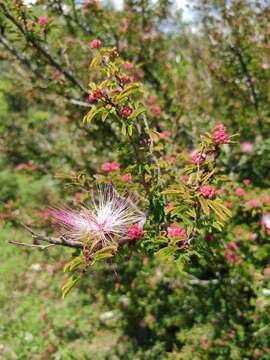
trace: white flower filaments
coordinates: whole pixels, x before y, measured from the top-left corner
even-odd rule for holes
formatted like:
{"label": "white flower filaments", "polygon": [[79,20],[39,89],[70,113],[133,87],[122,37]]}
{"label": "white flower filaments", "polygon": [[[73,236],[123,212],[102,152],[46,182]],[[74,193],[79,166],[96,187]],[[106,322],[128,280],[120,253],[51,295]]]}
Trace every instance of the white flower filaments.
{"label": "white flower filaments", "polygon": [[144,215],[136,206],[129,197],[121,197],[111,188],[98,189],[98,199],[96,203],[93,195],[91,205],[89,208],[82,206],[77,210],[75,210],[68,208],[60,208],[52,211],[52,216],[55,221],[60,227],[61,233],[66,236],[74,240],[81,241],[89,241],[92,248],[99,244],[104,247],[114,244],[117,244],[117,240],[127,235],[129,227],[140,222]]}

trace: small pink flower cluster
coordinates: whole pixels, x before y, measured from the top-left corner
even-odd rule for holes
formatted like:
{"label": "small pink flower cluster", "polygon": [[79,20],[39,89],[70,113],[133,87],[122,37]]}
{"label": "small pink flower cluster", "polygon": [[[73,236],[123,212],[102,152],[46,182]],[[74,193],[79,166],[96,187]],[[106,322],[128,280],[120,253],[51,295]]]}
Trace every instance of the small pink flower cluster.
{"label": "small pink flower cluster", "polygon": [[93,104],[100,99],[104,98],[107,94],[106,90],[104,89],[100,89],[102,90],[97,90],[92,93],[88,95],[88,102],[91,104]]}
{"label": "small pink flower cluster", "polygon": [[131,115],[133,111],[131,107],[127,106],[126,106],[122,108],[119,113],[120,113],[121,116],[127,118]]}
{"label": "small pink flower cluster", "polygon": [[126,182],[130,182],[132,180],[132,176],[128,174],[125,174],[121,176],[122,181]]}
{"label": "small pink flower cluster", "polygon": [[185,229],[181,227],[176,224],[171,224],[168,228],[168,236],[171,238],[178,238],[185,239],[187,236],[186,231]]}
{"label": "small pink flower cluster", "polygon": [[117,162],[110,162],[112,163],[106,162],[108,163],[104,163],[101,167],[101,170],[104,172],[114,172],[119,170],[120,168],[120,164]]}
{"label": "small pink flower cluster", "polygon": [[38,18],[38,24],[41,26],[47,26],[49,22],[49,19],[47,17],[43,16],[42,16]]}
{"label": "small pink flower cluster", "polygon": [[228,261],[232,263],[236,263],[237,262],[239,258],[238,257],[238,249],[237,245],[233,242],[231,242],[227,244],[225,251],[225,256]]}
{"label": "small pink flower cluster", "polygon": [[135,240],[140,238],[144,233],[144,231],[137,225],[133,225],[132,227],[128,229],[128,235],[131,240]]}
{"label": "small pink flower cluster", "polygon": [[128,63],[125,64],[124,67],[125,70],[131,70],[133,68],[133,64],[128,62]]}
{"label": "small pink flower cluster", "polygon": [[227,128],[222,124],[217,124],[214,128],[214,132],[212,136],[212,138],[215,143],[224,144],[228,143],[229,139],[229,137],[227,133]]}
{"label": "small pink flower cluster", "polygon": [[198,152],[195,150],[191,152],[191,162],[194,164],[198,164],[204,161],[205,160],[207,155],[204,153]]}
{"label": "small pink flower cluster", "polygon": [[236,195],[239,197],[243,197],[246,193],[246,191],[245,190],[241,188],[237,188],[235,191]]}
{"label": "small pink flower cluster", "polygon": [[127,84],[132,82],[132,80],[130,76],[126,75],[122,76],[120,79],[123,83],[127,83]]}
{"label": "small pink flower cluster", "polygon": [[91,49],[98,49],[102,46],[103,42],[102,41],[98,39],[95,39],[91,41],[89,45]]}
{"label": "small pink flower cluster", "polygon": [[260,205],[257,199],[253,198],[255,199],[252,199],[248,201],[247,200],[246,206],[250,208],[256,208],[260,206]]}
{"label": "small pink flower cluster", "polygon": [[216,194],[216,190],[214,186],[210,185],[202,185],[200,188],[200,193],[203,197],[212,199]]}
{"label": "small pink flower cluster", "polygon": [[152,114],[156,117],[159,117],[161,113],[161,109],[160,106],[156,105],[149,105],[148,107],[150,111],[151,109]]}

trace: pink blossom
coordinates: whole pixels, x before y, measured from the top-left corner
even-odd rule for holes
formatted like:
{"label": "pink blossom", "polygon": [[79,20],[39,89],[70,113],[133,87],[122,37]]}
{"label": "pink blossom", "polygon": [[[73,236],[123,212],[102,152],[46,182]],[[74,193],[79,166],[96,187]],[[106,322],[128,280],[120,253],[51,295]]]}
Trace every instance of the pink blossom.
{"label": "pink blossom", "polygon": [[187,236],[186,231],[185,229],[181,227],[176,224],[171,224],[168,228],[168,236],[171,238],[180,238],[185,239]]}
{"label": "pink blossom", "polygon": [[239,197],[241,197],[245,195],[246,193],[246,191],[245,190],[241,188],[237,188],[235,191],[236,195]]}
{"label": "pink blossom", "polygon": [[91,49],[97,49],[101,47],[103,43],[102,42],[102,41],[98,39],[95,39],[91,41],[89,45]]}
{"label": "pink blossom", "polygon": [[202,185],[200,188],[200,193],[203,197],[210,198],[210,199],[214,197],[216,193],[216,188],[211,185]]}
{"label": "pink blossom", "polygon": [[249,142],[242,142],[240,145],[241,151],[244,153],[248,153],[252,152],[253,148],[254,148],[254,144]]}
{"label": "pink blossom", "polygon": [[252,208],[256,208],[260,206],[260,205],[257,199],[252,199],[250,200],[246,203],[246,205],[247,207]]}
{"label": "pink blossom", "polygon": [[243,179],[242,182],[244,185],[250,185],[251,184],[251,180],[249,179]]}
{"label": "pink blossom", "polygon": [[132,80],[130,76],[126,75],[121,77],[121,81],[124,83],[128,83],[132,82]]}
{"label": "pink blossom", "polygon": [[168,139],[170,136],[170,132],[167,130],[163,130],[165,131],[162,131],[159,135],[160,138],[166,140],[164,139]]}
{"label": "pink blossom", "polygon": [[214,132],[212,137],[214,142],[217,143],[224,144],[228,143],[229,139],[229,138],[228,134],[222,131],[216,131]]}
{"label": "pink blossom", "polygon": [[124,66],[125,70],[128,70],[132,69],[134,65],[131,63],[126,63]]}
{"label": "pink blossom", "polygon": [[114,172],[119,170],[120,168],[120,164],[117,162],[108,162],[106,163],[105,163],[101,166],[101,170],[105,172]]}
{"label": "pink blossom", "polygon": [[233,242],[231,242],[227,244],[225,251],[225,255],[226,259],[232,263],[236,263],[237,262],[239,258],[238,257],[238,249],[237,245]]}
{"label": "pink blossom", "polygon": [[100,89],[102,90],[96,90],[90,94],[88,96],[88,101],[91,105],[92,104],[99,100],[103,98],[107,95],[107,91],[104,89]]}
{"label": "pink blossom", "polygon": [[174,206],[173,202],[169,202],[166,206],[167,209],[172,209]]}
{"label": "pink blossom", "polygon": [[121,176],[122,181],[126,182],[130,182],[132,180],[132,176],[128,174],[125,174]]}
{"label": "pink blossom", "polygon": [[228,209],[232,209],[234,205],[234,203],[230,201],[227,201],[225,204],[225,205]]}
{"label": "pink blossom", "polygon": [[47,17],[43,16],[42,16],[38,18],[38,24],[42,26],[44,26],[48,25],[49,21],[49,19]]}
{"label": "pink blossom", "polygon": [[135,240],[140,238],[144,233],[144,232],[138,225],[134,225],[128,229],[128,235],[131,240]]}
{"label": "pink blossom", "polygon": [[190,153],[191,157],[191,160],[192,164],[197,164],[201,163],[205,160],[207,155],[206,154],[201,152],[198,152],[195,150]]}
{"label": "pink blossom", "polygon": [[153,96],[151,98],[150,96],[147,100],[147,102],[149,105],[153,105],[157,102],[158,98]]}
{"label": "pink blossom", "polygon": [[161,109],[160,106],[156,105],[149,105],[148,107],[152,112],[154,116],[159,117],[161,113]]}
{"label": "pink blossom", "polygon": [[127,106],[123,107],[120,111],[120,115],[123,117],[127,118],[131,115],[133,111],[131,107]]}
{"label": "pink blossom", "polygon": [[95,199],[93,194],[89,208],[82,206],[75,210],[68,208],[61,208],[54,210],[51,214],[54,220],[60,227],[61,234],[64,234],[70,238],[77,241],[81,241],[86,238],[88,240],[93,242],[93,246],[100,242],[102,246],[107,246],[113,244],[120,238],[127,235],[129,229],[131,229],[132,224],[139,223],[142,219],[142,213],[128,197],[121,197],[111,188],[109,187],[99,190],[97,199]]}

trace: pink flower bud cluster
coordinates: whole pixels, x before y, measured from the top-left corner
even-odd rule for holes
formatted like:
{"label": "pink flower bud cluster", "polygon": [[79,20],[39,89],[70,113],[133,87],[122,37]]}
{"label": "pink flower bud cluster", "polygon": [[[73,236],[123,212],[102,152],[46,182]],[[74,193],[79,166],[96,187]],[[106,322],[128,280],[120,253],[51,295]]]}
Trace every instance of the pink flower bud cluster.
{"label": "pink flower bud cluster", "polygon": [[148,107],[150,111],[151,109],[152,114],[156,117],[159,117],[161,113],[161,109],[160,106],[156,105],[149,105]]}
{"label": "pink flower bud cluster", "polygon": [[245,190],[241,188],[237,188],[235,191],[236,195],[239,197],[243,197],[246,193],[246,191]]}
{"label": "pink flower bud cluster", "polygon": [[233,242],[231,242],[227,244],[225,251],[225,256],[228,261],[232,263],[236,263],[237,262],[239,258],[238,257],[238,249],[237,245]]}
{"label": "pink flower bud cluster", "polygon": [[119,170],[120,168],[120,164],[117,162],[106,162],[108,163],[104,163],[101,167],[101,170],[104,172],[114,172]]}
{"label": "pink flower bud cluster", "polygon": [[214,187],[211,185],[202,185],[199,190],[201,195],[206,198],[210,198],[211,199],[216,195],[216,191],[215,187]]}
{"label": "pink flower bud cluster", "polygon": [[214,131],[212,137],[212,138],[214,142],[220,144],[224,144],[228,143],[229,139],[229,137],[227,133],[227,128],[222,124],[218,124],[214,127]]}
{"label": "pink flower bud cluster", "polygon": [[98,39],[95,39],[91,41],[89,45],[91,49],[98,49],[102,46],[103,42],[102,41]]}
{"label": "pink flower bud cluster", "polygon": [[128,174],[125,174],[121,176],[122,181],[126,182],[130,182],[132,180],[132,176]]}
{"label": "pink flower bud cluster", "polygon": [[176,224],[171,224],[168,228],[168,237],[173,238],[178,238],[185,239],[187,236],[186,231],[185,229],[181,227]]}
{"label": "pink flower bud cluster", "polygon": [[130,76],[126,75],[122,76],[120,79],[122,82],[127,84],[132,82],[132,80]]}
{"label": "pink flower bud cluster", "polygon": [[104,89],[100,89],[102,90],[97,90],[88,95],[88,102],[91,104],[93,104],[100,99],[104,98],[107,94],[106,90]]}
{"label": "pink flower bud cluster", "polygon": [[131,115],[133,111],[131,107],[127,106],[126,106],[122,108],[119,113],[120,113],[121,116],[127,118]]}
{"label": "pink flower bud cluster", "polygon": [[137,225],[133,225],[128,231],[128,235],[131,240],[135,240],[140,238],[144,233],[144,231]]}
{"label": "pink flower bud cluster", "polygon": [[47,26],[49,22],[49,19],[47,17],[43,16],[42,16],[38,18],[38,24],[41,26]]}

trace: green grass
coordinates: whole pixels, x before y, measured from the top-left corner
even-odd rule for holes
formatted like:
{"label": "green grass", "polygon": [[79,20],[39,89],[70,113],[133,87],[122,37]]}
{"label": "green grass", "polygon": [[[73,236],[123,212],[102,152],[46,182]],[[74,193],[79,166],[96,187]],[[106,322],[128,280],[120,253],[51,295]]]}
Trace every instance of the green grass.
{"label": "green grass", "polygon": [[0,358],[7,360],[12,359],[29,360],[54,359],[58,360],[81,359],[104,359],[117,340],[117,332],[113,331],[100,321],[100,314],[105,311],[110,310],[105,308],[100,298],[95,299],[95,291],[91,288],[89,277],[89,290],[73,290],[66,299],[62,300],[61,295],[61,287],[67,278],[62,269],[64,262],[70,258],[70,249],[53,248],[43,251],[29,248],[19,247],[7,243],[8,240],[15,240],[23,242],[32,241],[23,230],[5,226],[0,230],[0,307],[1,311],[0,332]]}

